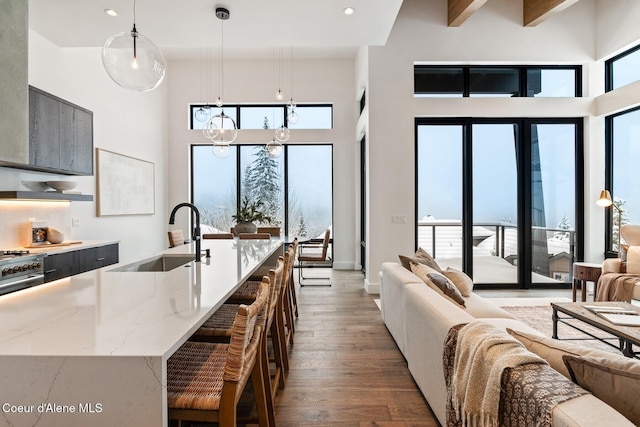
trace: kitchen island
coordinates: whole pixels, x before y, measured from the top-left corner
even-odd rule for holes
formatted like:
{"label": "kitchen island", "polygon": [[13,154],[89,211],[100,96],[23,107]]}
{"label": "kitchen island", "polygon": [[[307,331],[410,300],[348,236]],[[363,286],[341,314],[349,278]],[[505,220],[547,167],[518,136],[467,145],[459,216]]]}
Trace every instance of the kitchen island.
{"label": "kitchen island", "polygon": [[[269,262],[282,253],[282,241],[277,239],[266,240],[202,240],[202,250],[209,249],[211,258],[203,257],[201,262],[190,261],[169,271],[157,272],[128,271],[129,264],[116,264],[0,297],[0,425],[19,426],[112,426],[116,425],[167,426],[166,393],[166,361],[229,296],[245,280],[265,262]],[[163,251],[162,255],[169,257],[193,256],[196,246],[192,243]]]}

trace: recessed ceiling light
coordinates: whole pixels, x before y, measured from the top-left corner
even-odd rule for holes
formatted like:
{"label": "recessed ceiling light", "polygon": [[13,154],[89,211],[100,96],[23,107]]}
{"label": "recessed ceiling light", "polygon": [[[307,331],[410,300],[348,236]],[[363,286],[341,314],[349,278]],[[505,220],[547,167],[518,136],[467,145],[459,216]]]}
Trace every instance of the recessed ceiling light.
{"label": "recessed ceiling light", "polygon": [[350,15],[354,14],[355,10],[353,7],[347,7],[343,9],[343,13],[346,15]]}
{"label": "recessed ceiling light", "polygon": [[104,12],[108,15],[114,17],[118,15],[117,11],[116,11],[112,9],[104,9]]}

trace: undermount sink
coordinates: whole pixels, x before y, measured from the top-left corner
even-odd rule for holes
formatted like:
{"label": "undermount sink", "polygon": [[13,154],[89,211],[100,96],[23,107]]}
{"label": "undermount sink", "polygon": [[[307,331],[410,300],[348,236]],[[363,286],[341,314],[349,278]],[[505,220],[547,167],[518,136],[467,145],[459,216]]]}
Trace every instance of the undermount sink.
{"label": "undermount sink", "polygon": [[170,271],[186,264],[192,261],[195,259],[194,255],[161,255],[133,263],[110,270],[112,272],[165,272]]}

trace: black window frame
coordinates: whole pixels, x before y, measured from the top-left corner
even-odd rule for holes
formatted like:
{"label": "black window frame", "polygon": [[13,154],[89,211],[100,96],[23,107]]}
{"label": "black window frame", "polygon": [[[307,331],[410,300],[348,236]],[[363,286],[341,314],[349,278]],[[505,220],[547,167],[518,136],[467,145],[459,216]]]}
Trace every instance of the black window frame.
{"label": "black window frame", "polygon": [[[289,187],[288,168],[289,164],[288,157],[288,153],[289,147],[320,146],[326,146],[330,147],[331,153],[331,203],[332,205],[331,218],[332,227],[335,222],[334,212],[335,202],[334,186],[335,180],[334,153],[334,143],[328,143],[309,144],[299,143],[283,144],[283,168],[284,178],[283,176],[284,187],[283,191],[284,195],[284,221],[282,225],[282,230],[286,233],[289,228],[289,208],[288,197]],[[245,144],[234,144],[230,147],[237,149],[235,160],[236,181],[238,190],[236,196],[236,210],[240,209],[242,195],[241,190],[242,170],[241,166],[242,162],[242,152],[241,147],[254,147],[262,145],[257,143],[249,143]],[[190,144],[189,152],[190,160],[189,174],[190,176],[190,202],[195,204],[195,198],[193,181],[194,179],[194,168],[193,168],[195,152],[195,147],[212,147],[213,143],[201,144],[195,144]],[[333,244],[334,240],[333,235],[330,241],[332,253],[333,253]]]}
{"label": "black window frame", "polygon": [[[414,96],[419,96],[427,93],[418,91],[416,79],[416,70],[425,69],[461,69],[463,73],[463,80],[462,97],[470,97],[470,70],[485,69],[516,69],[519,73],[519,88],[518,93],[513,95],[515,97],[530,97],[527,92],[528,80],[527,72],[534,69],[547,70],[573,70],[575,74],[575,85],[574,89],[575,93],[574,97],[582,97],[582,65],[503,65],[493,65],[489,64],[483,65],[456,65],[452,64],[446,65],[432,65],[414,64]],[[437,92],[429,92],[428,94],[436,95],[437,98]]]}
{"label": "black window frame", "polygon": [[[605,117],[605,189],[609,190],[612,197],[615,197],[614,168],[614,125],[614,118],[638,111],[640,111],[640,105]],[[618,258],[619,252],[613,250],[613,209],[606,209],[604,223],[605,230],[604,253],[605,258]]]}
{"label": "black window frame", "polygon": [[[605,61],[605,92],[609,92],[614,90],[613,85],[613,67],[615,62],[632,54],[640,50],[640,44],[639,44]],[[636,81],[640,80],[640,74],[639,77]]]}
{"label": "black window frame", "polygon": [[[283,110],[284,124],[288,128],[288,121],[287,116],[289,104],[282,104],[267,103],[263,104],[225,104],[222,108],[236,108],[236,116],[231,118],[235,120],[238,129],[242,129],[241,116],[240,112],[242,108],[280,108]],[[329,103],[306,103],[302,104],[297,104],[295,109],[303,109],[309,107],[326,107],[331,109],[331,125],[330,129],[334,129],[334,123],[333,104]],[[207,103],[195,103],[193,104],[189,104],[189,129],[194,130],[194,117],[194,110],[203,107],[221,108]],[[247,129],[250,130],[261,130],[259,129]],[[302,131],[307,129],[298,129]]]}

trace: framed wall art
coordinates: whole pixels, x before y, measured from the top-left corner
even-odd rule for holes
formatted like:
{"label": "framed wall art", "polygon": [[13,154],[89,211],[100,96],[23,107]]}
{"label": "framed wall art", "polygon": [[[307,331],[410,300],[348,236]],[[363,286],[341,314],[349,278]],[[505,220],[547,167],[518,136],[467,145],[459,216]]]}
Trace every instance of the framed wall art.
{"label": "framed wall art", "polygon": [[96,153],[97,175],[97,216],[131,215],[155,214],[155,186],[154,163],[109,151],[97,148]]}

